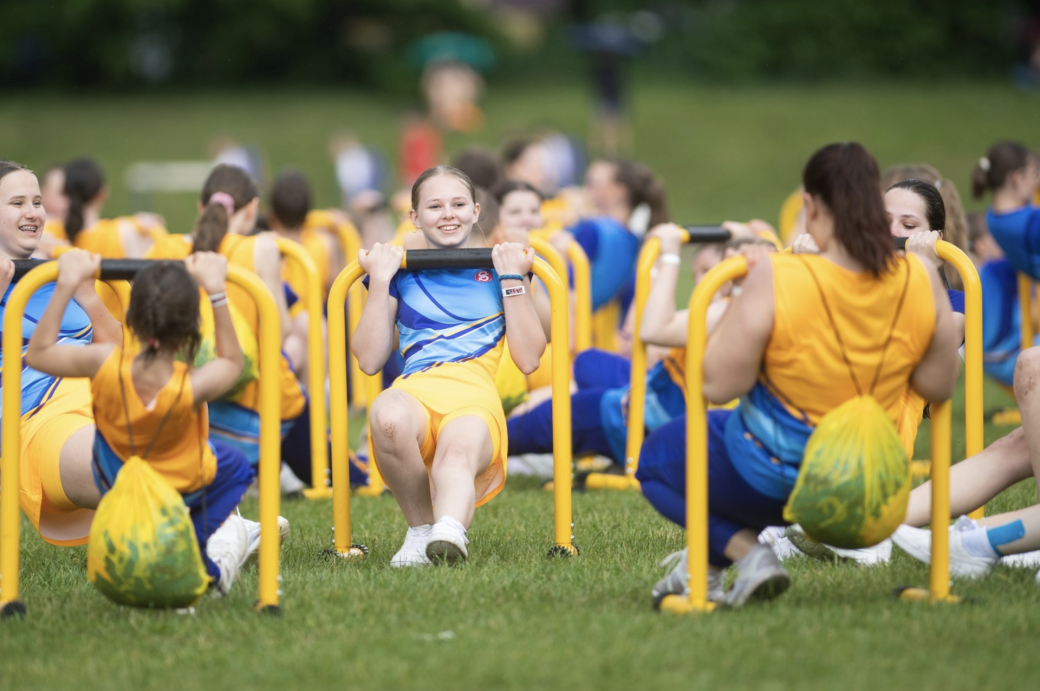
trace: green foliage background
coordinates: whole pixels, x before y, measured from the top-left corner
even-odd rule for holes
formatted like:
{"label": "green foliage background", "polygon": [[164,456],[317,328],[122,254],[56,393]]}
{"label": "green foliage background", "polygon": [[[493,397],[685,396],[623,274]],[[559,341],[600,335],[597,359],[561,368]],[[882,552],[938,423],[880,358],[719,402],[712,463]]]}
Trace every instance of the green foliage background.
{"label": "green foliage background", "polygon": [[492,78],[509,82],[570,76],[585,69],[585,59],[572,48],[567,28],[573,23],[611,18],[625,22],[637,11],[653,10],[662,21],[663,35],[643,51],[637,62],[643,72],[726,82],[772,79],[804,81],[858,78],[964,79],[1006,74],[1014,62],[1024,62],[1023,19],[1030,5],[1026,0],[827,0],[675,0],[649,3],[632,0],[593,0],[561,4],[556,14],[545,15],[542,38],[522,48],[506,38],[511,18],[493,11],[500,3],[451,0],[68,0],[6,0],[0,4],[0,85],[36,86],[42,84],[98,89],[129,89],[151,84],[352,84],[392,93],[415,93],[417,66],[408,62],[406,47],[418,38],[439,31],[465,32],[486,38],[495,46],[500,62]]}

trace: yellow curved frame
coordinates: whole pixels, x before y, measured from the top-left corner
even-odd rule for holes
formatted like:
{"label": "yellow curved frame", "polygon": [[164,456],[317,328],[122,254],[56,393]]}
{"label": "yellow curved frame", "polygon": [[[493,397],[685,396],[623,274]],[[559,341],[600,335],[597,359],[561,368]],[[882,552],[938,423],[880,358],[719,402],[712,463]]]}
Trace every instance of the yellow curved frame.
{"label": "yellow curved frame", "polygon": [[309,380],[307,386],[309,395],[312,480],[312,487],[304,490],[303,495],[309,499],[327,499],[332,497],[331,490],[323,480],[328,476],[328,456],[326,430],[326,406],[324,392],[324,345],[321,328],[322,306],[322,289],[317,267],[313,259],[303,246],[288,239],[278,237],[276,243],[282,256],[304,276],[305,284],[304,294],[299,296],[308,311],[308,330],[307,337],[309,369]]}
{"label": "yellow curved frame", "polygon": [[[228,281],[245,289],[255,302],[260,318],[260,459],[259,463],[261,543],[259,557],[259,598],[255,607],[260,611],[277,609],[279,602],[278,582],[279,544],[277,521],[280,499],[280,398],[278,368],[280,353],[280,324],[276,305],[269,291],[255,274],[232,265],[228,269]],[[19,593],[19,480],[21,445],[21,368],[4,366],[2,374],[3,397],[2,442],[0,449],[0,475],[4,480],[0,488],[0,575],[3,585],[0,595],[0,609],[17,601]],[[57,262],[50,262],[32,270],[18,282],[9,299],[4,316],[2,350],[7,353],[21,353],[23,338],[22,320],[27,302],[40,287],[57,279]]]}
{"label": "yellow curved frame", "polygon": [[1032,346],[1035,330],[1033,322],[1032,306],[1033,290],[1033,280],[1027,275],[1019,272],[1018,277],[1018,291],[1021,317],[1020,324],[1021,349],[1024,350]]}
{"label": "yellow curved frame", "polygon": [[[570,372],[569,362],[567,288],[545,260],[536,258],[532,269],[547,288],[551,302],[551,326],[553,333],[563,335],[552,338],[552,395],[554,472],[554,546],[551,553],[577,554],[572,531],[572,476],[571,411],[569,390]],[[346,344],[343,306],[349,290],[366,272],[354,261],[334,281],[328,300],[330,389],[332,441],[332,465],[334,532],[334,552],[344,558],[362,558],[366,552],[361,546],[352,544],[348,463],[348,413],[346,393]],[[370,459],[370,481],[376,464]]]}
{"label": "yellow curved frame", "polygon": [[[651,273],[661,251],[660,240],[652,236],[644,244],[637,258],[634,304],[635,318],[632,339],[632,347],[628,423],[626,446],[625,474],[621,476],[592,473],[586,480],[588,488],[599,489],[638,490],[639,485],[634,476],[638,468],[640,450],[644,440],[646,381],[647,365],[646,344],[641,337],[640,328],[650,290]],[[689,233],[683,230],[683,243],[689,242]]]}
{"label": "yellow curved frame", "polygon": [[[690,299],[686,370],[687,384],[687,457],[686,516],[689,574],[689,597],[674,595],[663,598],[661,609],[672,613],[709,612],[715,607],[707,598],[708,556],[708,489],[707,456],[708,452],[707,403],[703,395],[703,361],[707,335],[704,325],[708,308],[714,295],[726,283],[747,274],[747,264],[743,256],[724,260],[709,272],[695,288]],[[938,242],[937,254],[957,269],[965,280],[966,319],[966,399],[969,385],[980,403],[972,418],[981,433],[981,285],[977,273],[965,255],[949,243]],[[948,401],[931,405],[931,474],[932,480],[931,525],[944,527],[948,524],[950,515],[949,476],[952,403]],[[926,599],[933,602],[954,602],[958,599],[949,592],[949,543],[948,530],[932,530],[929,591],[912,588],[905,589],[901,595],[904,599]]]}
{"label": "yellow curved frame", "polygon": [[[566,248],[566,256],[571,265],[574,275],[574,346],[575,353],[580,353],[592,347],[592,333],[593,329],[592,316],[591,281],[591,269],[589,259],[580,244],[576,241],[571,241]],[[565,280],[566,274],[562,274],[560,280]]]}
{"label": "yellow curved frame", "polygon": [[[344,255],[346,265],[357,261],[359,251],[362,247],[360,235],[352,225],[337,224],[334,229]],[[351,398],[355,406],[362,407],[366,397],[366,378],[353,354],[348,352],[351,377]],[[347,308],[350,333],[354,333],[364,305],[364,298],[362,289],[358,287],[349,291],[347,298]]]}

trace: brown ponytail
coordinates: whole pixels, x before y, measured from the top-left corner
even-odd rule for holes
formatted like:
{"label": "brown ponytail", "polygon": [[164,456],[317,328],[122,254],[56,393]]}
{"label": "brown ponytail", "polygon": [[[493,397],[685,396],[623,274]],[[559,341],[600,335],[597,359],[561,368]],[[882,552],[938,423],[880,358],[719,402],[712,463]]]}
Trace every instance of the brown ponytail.
{"label": "brown ponytail", "polygon": [[973,198],[979,199],[988,191],[995,191],[1004,185],[1009,174],[1026,167],[1035,156],[1033,152],[1020,143],[1006,140],[997,142],[990,147],[986,155],[977,162],[972,171],[971,178]]}
{"label": "brown ponytail", "polygon": [[84,208],[100,194],[104,187],[105,182],[103,172],[97,162],[90,158],[79,158],[67,164],[64,169],[65,179],[63,190],[68,199],[68,207],[65,223],[65,231],[70,243],[75,244],[75,238],[83,228],[84,222]]}
{"label": "brown ponytail", "polygon": [[192,252],[207,251],[217,251],[228,230],[231,215],[223,203],[212,200],[214,194],[221,192],[231,197],[235,213],[259,196],[258,186],[249,174],[239,167],[226,164],[218,164],[210,173],[200,194],[200,201],[204,208],[195,225]]}
{"label": "brown ponytail", "polygon": [[894,249],[880,185],[880,172],[875,159],[861,144],[854,142],[830,144],[817,151],[810,159],[803,172],[803,185],[806,192],[824,205],[833,217],[835,238],[851,256],[877,278],[888,269],[894,256]]}
{"label": "brown ponytail", "polygon": [[616,166],[616,180],[626,188],[629,207],[633,210],[640,205],[645,203],[650,209],[649,227],[668,222],[670,218],[667,206],[665,188],[663,182],[653,174],[651,170],[645,166],[625,159],[613,159],[609,161]]}

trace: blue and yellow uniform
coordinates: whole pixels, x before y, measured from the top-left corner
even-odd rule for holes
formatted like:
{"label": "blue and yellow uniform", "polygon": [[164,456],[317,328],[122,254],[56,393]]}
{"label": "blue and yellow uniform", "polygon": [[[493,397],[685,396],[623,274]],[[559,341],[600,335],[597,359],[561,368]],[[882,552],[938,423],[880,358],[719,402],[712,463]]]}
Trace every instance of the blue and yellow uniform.
{"label": "blue and yellow uniform", "polygon": [[135,453],[141,457],[182,495],[191,515],[200,549],[210,575],[219,579],[219,570],[206,554],[206,545],[209,537],[237,507],[255,474],[242,453],[230,446],[211,443],[209,439],[208,410],[205,402],[196,404],[190,378],[190,368],[183,363],[175,362],[172,376],[150,403],[142,401],[133,383],[132,372],[133,356],[125,356],[120,348],[115,348],[89,382],[97,431],[94,444],[93,465],[95,481],[103,495],[111,489],[122,466]]}
{"label": "blue and yellow uniform", "polygon": [[[572,450],[575,455],[596,454],[607,456],[619,464],[624,463],[626,452],[631,363],[627,358],[597,349],[590,349],[580,354],[574,361],[574,378],[578,390],[572,396]],[[685,348],[673,348],[666,357],[646,373],[645,426],[650,433],[686,411],[685,373]],[[508,421],[511,454],[551,453],[553,440],[552,417],[552,400],[547,400],[521,415],[511,417]]]}
{"label": "blue and yellow uniform", "polygon": [[493,445],[492,462],[475,480],[476,506],[487,502],[501,491],[506,475],[507,429],[501,401],[495,387],[495,379],[505,342],[505,318],[499,279],[495,270],[458,269],[415,272],[400,270],[390,283],[390,295],[397,300],[396,324],[400,335],[399,344],[404,363],[403,374],[394,381],[391,388],[408,393],[423,406],[427,417],[427,432],[419,450],[428,468],[433,461],[438,435],[450,421],[468,415],[479,417],[487,424]]}
{"label": "blue and yellow uniform", "polygon": [[[87,542],[94,511],[78,507],[68,499],[61,485],[59,463],[62,448],[73,434],[93,424],[88,380],[52,377],[22,364],[21,413],[22,417],[19,497],[22,510],[47,542],[64,546],[79,545]],[[59,330],[58,345],[90,345],[93,335],[92,326],[86,313],[72,300],[64,312]],[[55,286],[52,282],[43,286],[31,297],[24,312],[22,357],[35,329],[53,295]],[[0,303],[0,320],[14,287],[12,283]],[[0,368],[3,364],[3,353],[0,353]]]}
{"label": "blue and yellow uniform", "polygon": [[[870,273],[852,273],[819,256],[771,254],[775,316],[758,381],[736,409],[709,411],[709,561],[720,568],[730,563],[722,552],[732,536],[745,527],[757,532],[770,525],[784,525],[783,508],[797,478],[807,440],[822,416],[857,395],[835,334],[838,330],[858,381],[871,383],[881,360],[886,334],[892,334],[873,396],[895,425],[903,414],[911,375],[930,345],[935,327],[935,310],[928,271],[916,256],[895,259],[894,268],[877,280]],[[685,525],[685,415],[664,425],[644,442],[637,476],[645,496],[664,516],[681,525]],[[812,271],[818,279],[834,321],[833,329]],[[896,308],[905,289],[906,298],[896,317]]]}
{"label": "blue and yellow uniform", "polygon": [[986,219],[989,232],[1001,248],[1010,263],[1017,271],[1028,275],[1035,280],[1040,280],[1040,207],[1028,205],[1014,211],[1003,213],[996,213],[990,208],[987,212]]}

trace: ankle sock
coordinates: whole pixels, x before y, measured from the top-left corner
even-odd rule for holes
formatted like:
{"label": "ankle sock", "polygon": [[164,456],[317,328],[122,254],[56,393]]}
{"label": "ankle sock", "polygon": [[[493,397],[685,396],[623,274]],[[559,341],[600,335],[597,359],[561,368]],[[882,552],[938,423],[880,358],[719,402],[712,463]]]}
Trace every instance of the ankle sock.
{"label": "ankle sock", "polygon": [[467,531],[463,524],[450,516],[443,516],[436,524],[447,526],[465,536]]}
{"label": "ankle sock", "polygon": [[988,537],[988,530],[981,526],[960,532],[961,540],[966,552],[970,555],[981,558],[996,559],[1000,556]]}
{"label": "ankle sock", "polygon": [[428,535],[432,528],[432,524],[424,524],[419,526],[413,526],[409,527],[407,531],[409,535],[424,536]]}

